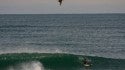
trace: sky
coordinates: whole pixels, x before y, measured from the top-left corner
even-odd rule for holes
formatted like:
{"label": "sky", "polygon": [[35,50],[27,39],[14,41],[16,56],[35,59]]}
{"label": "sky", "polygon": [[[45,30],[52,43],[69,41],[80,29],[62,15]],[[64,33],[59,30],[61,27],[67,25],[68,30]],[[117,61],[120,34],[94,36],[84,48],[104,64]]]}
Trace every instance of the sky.
{"label": "sky", "polygon": [[125,13],[125,0],[63,0],[63,2],[61,6],[59,5],[58,0],[0,0],[0,14],[79,14],[84,13],[82,14],[87,13]]}

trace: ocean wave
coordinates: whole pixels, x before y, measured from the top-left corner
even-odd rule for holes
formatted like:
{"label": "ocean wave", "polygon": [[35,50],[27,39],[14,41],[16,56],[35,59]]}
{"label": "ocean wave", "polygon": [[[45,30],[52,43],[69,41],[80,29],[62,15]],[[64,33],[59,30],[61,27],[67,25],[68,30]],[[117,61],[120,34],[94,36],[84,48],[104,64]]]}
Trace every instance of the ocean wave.
{"label": "ocean wave", "polygon": [[90,61],[91,59],[92,67],[102,67],[100,68],[105,67],[120,67],[124,68],[125,66],[125,60],[123,59],[117,59],[107,58],[92,56],[75,55],[74,54],[58,53],[11,53],[9,54],[1,54],[0,57],[0,67],[3,67],[13,65],[19,63],[31,61],[38,61],[43,64],[44,67],[62,67],[60,66],[65,67],[73,67],[73,66],[77,67],[81,67],[83,66],[83,62],[82,62],[84,59],[85,58],[89,59]]}

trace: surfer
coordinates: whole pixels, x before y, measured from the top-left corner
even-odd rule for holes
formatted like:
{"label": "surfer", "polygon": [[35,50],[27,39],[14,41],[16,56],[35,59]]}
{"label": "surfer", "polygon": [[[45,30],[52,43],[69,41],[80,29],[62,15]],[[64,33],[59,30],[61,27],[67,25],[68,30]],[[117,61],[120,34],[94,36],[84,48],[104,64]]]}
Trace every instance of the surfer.
{"label": "surfer", "polygon": [[58,2],[60,3],[60,7],[61,5],[63,0],[58,0]]}
{"label": "surfer", "polygon": [[86,57],[83,62],[84,66],[86,67],[90,67],[92,65],[90,59],[89,61]]}

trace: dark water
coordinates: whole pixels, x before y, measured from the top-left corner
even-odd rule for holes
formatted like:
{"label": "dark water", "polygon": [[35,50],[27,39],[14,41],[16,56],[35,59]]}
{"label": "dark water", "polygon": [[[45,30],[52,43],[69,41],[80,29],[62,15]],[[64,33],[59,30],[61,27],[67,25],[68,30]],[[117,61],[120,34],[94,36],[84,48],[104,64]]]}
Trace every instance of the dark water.
{"label": "dark water", "polygon": [[[125,60],[124,62],[125,56],[125,25],[125,14],[75,14],[70,15],[68,14],[46,15],[39,14],[35,15],[28,15],[24,14],[20,15],[12,14],[14,15],[0,15],[0,66],[0,70],[124,70],[125,68]],[[93,56],[91,57],[87,57],[92,60],[93,66],[89,68],[82,67],[81,61],[82,60],[78,59],[82,57],[77,55]],[[67,53],[65,54],[53,54],[35,54],[38,53]],[[51,58],[47,58],[43,59],[44,56],[47,57],[51,56]],[[11,53],[21,53],[19,54],[9,54]],[[23,54],[25,53],[33,53],[31,54]],[[76,54],[74,55],[67,55],[69,54]],[[99,58],[99,57],[103,57],[104,58]]]}
{"label": "dark water", "polygon": [[[87,70],[85,69],[96,70],[124,70],[125,68],[125,60],[123,59],[113,59],[109,58],[95,57],[87,56],[75,55],[69,54],[53,53],[24,53],[18,54],[20,53],[16,53],[12,54],[4,54],[0,56],[0,70],[73,70],[71,69],[76,70]],[[92,66],[87,68],[88,67],[84,67],[83,63],[81,62],[85,59],[83,58],[87,58],[91,60]]]}

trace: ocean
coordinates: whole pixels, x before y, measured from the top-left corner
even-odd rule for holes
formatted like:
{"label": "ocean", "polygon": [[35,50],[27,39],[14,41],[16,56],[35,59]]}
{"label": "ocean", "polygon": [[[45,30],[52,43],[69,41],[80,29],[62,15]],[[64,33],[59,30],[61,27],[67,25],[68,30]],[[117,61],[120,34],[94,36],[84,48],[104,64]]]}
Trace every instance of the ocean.
{"label": "ocean", "polygon": [[[125,14],[1,14],[0,17],[0,70],[125,70]],[[91,60],[92,65],[89,67],[85,67],[83,63],[84,58]]]}

